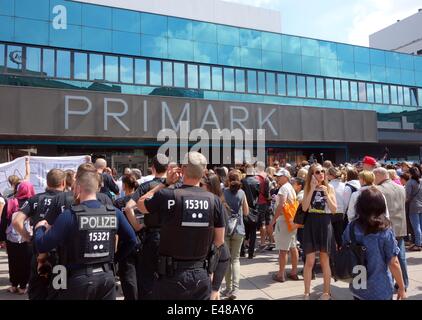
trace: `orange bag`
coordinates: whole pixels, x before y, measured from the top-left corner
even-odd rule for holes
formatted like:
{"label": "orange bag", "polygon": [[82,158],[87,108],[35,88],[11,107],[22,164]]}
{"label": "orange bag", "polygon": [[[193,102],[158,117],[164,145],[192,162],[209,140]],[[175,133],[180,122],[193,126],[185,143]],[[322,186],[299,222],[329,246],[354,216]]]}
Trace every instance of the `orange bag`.
{"label": "orange bag", "polygon": [[298,200],[296,199],[292,202],[286,202],[283,208],[283,212],[287,225],[289,233],[290,232],[292,232],[294,230],[293,225],[294,227],[293,220],[295,215],[297,211],[299,204]]}

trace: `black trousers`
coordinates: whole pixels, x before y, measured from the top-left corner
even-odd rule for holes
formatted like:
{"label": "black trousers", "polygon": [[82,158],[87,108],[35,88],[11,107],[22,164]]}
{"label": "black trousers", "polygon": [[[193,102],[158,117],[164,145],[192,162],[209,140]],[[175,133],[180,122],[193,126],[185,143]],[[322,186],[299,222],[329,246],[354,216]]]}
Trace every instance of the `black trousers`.
{"label": "black trousers", "polygon": [[25,289],[28,283],[30,274],[30,270],[31,248],[27,242],[21,243],[14,243],[7,240],[6,242],[8,258],[9,276],[12,286],[22,288],[20,289]]}
{"label": "black trousers", "polygon": [[342,237],[345,227],[344,214],[340,213],[338,213],[331,216],[331,224],[332,224],[335,241],[338,247],[342,247]]}
{"label": "black trousers", "polygon": [[139,291],[138,284],[137,274],[139,273],[140,261],[139,254],[137,250],[133,250],[133,252],[125,259],[119,262],[118,267],[118,273],[120,280],[123,293],[125,300],[138,300]]}
{"label": "black trousers", "polygon": [[210,278],[206,270],[202,268],[198,269],[192,269],[181,271],[177,271],[173,277],[165,276],[160,276],[160,278],[154,281],[153,296],[155,300],[209,300],[211,295],[211,283]]}
{"label": "black trousers", "polygon": [[142,249],[140,253],[140,265],[137,276],[138,276],[139,300],[150,300],[154,297],[152,297],[154,283],[158,269],[159,248],[160,238],[160,231],[147,231],[145,235],[144,241]]}
{"label": "black trousers", "polygon": [[67,289],[59,290],[57,296],[57,300],[116,300],[116,293],[115,278],[112,271],[103,271],[96,273],[79,273],[71,274],[67,279]]}
{"label": "black trousers", "polygon": [[[250,221],[251,220],[245,220],[245,231],[246,235],[245,236],[245,240],[249,240],[248,256],[252,256],[253,255],[255,250],[256,236],[258,224]],[[245,252],[245,249],[243,244],[242,243],[241,252]]]}
{"label": "black trousers", "polygon": [[212,286],[212,290],[215,291],[219,291],[220,288],[228,267],[230,259],[230,252],[226,244],[223,245],[223,246],[218,264],[213,276]]}

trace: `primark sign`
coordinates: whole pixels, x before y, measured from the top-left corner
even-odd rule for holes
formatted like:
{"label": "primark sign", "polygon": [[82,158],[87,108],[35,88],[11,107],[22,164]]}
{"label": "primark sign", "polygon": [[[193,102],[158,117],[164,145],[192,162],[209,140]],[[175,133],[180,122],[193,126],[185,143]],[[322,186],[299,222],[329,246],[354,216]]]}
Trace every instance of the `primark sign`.
{"label": "primark sign", "polygon": [[157,138],[165,129],[177,132],[184,131],[191,133],[196,130],[210,134],[214,130],[239,130],[245,132],[254,129],[254,139],[258,139],[257,135],[265,134],[265,141],[278,142],[361,142],[370,143],[377,142],[377,130],[376,113],[372,111],[364,111],[295,106],[288,106],[168,97],[131,95],[73,90],[47,89],[23,87],[0,86],[0,136],[18,136],[79,137],[121,139],[138,139],[157,142]]}

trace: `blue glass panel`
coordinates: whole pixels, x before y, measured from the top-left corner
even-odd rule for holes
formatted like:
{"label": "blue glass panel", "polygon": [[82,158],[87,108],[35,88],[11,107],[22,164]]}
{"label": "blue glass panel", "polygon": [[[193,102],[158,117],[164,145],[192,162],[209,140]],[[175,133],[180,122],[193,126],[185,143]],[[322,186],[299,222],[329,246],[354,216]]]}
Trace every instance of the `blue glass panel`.
{"label": "blue glass panel", "polygon": [[336,60],[337,58],[337,47],[336,43],[325,41],[319,41],[319,47],[320,57],[326,59],[331,59]]}
{"label": "blue glass panel", "polygon": [[133,73],[134,68],[133,59],[131,58],[124,57],[120,57],[120,81],[126,83],[133,83],[134,81],[134,76],[133,78],[134,72]]}
{"label": "blue glass panel", "polygon": [[370,63],[370,59],[369,48],[359,47],[355,46],[354,49],[354,58],[355,62],[358,62],[368,64]]}
{"label": "blue glass panel", "polygon": [[274,95],[275,93],[276,84],[275,83],[275,75],[276,74],[267,72],[266,75],[266,84],[267,94],[269,94]]}
{"label": "blue glass panel", "polygon": [[242,67],[253,68],[261,68],[262,66],[262,56],[261,58],[262,51],[258,49],[240,48],[240,52],[241,64]]}
{"label": "blue glass panel", "polygon": [[418,105],[421,106],[422,106],[422,89],[418,89]]}
{"label": "blue glass panel", "polygon": [[188,40],[170,39],[168,41],[168,56],[170,59],[181,60],[192,61],[193,59],[194,52],[193,47],[193,41]]}
{"label": "blue glass panel", "polygon": [[0,15],[13,16],[14,16],[14,0],[1,0],[0,3]]}
{"label": "blue glass panel", "polygon": [[210,23],[193,21],[193,39],[197,41],[215,43],[217,42],[217,26],[214,24]]}
{"label": "blue glass panel", "polygon": [[284,74],[277,74],[277,91],[278,95],[285,96],[286,96],[286,75]]}
{"label": "blue glass panel", "polygon": [[414,58],[412,55],[404,54],[400,54],[400,65],[402,69],[413,70],[414,70]]}
{"label": "blue glass panel", "polygon": [[256,71],[247,70],[248,88],[248,92],[251,93],[257,93],[257,75]]}
{"label": "blue glass panel", "polygon": [[398,103],[399,105],[403,105],[404,103],[403,91],[403,87],[399,86],[398,85],[397,91],[398,89]]}
{"label": "blue glass panel", "polygon": [[375,102],[374,90],[374,86],[375,85],[367,83],[367,101],[372,103]]}
{"label": "blue glass panel", "polygon": [[354,47],[350,45],[342,44],[337,44],[337,54],[338,60],[340,60],[352,62],[354,61]]}
{"label": "blue glass panel", "polygon": [[217,28],[217,40],[219,44],[235,46],[239,46],[239,29],[235,27],[224,26],[222,25],[218,25]]}
{"label": "blue glass panel", "polygon": [[301,42],[299,37],[292,36],[286,35],[282,35],[282,52],[287,53],[299,55],[301,54]]}
{"label": "blue glass panel", "polygon": [[104,63],[103,58],[105,58],[101,55],[95,54],[90,54],[89,57],[89,79],[92,80],[103,80],[104,78]]}
{"label": "blue glass panel", "polygon": [[32,20],[20,18],[16,18],[15,23],[15,41],[20,42],[26,42],[43,45],[48,45],[48,37],[49,23],[46,21]]}
{"label": "blue glass panel", "polygon": [[217,90],[221,91],[223,88],[222,82],[223,84],[222,68],[216,67],[212,67],[212,86],[213,90]]}
{"label": "blue glass panel", "polygon": [[113,51],[114,53],[118,53],[128,55],[132,55],[139,56],[141,53],[141,44],[140,35],[135,33],[124,32],[118,31],[112,31]]}
{"label": "blue glass panel", "polygon": [[71,75],[71,56],[70,51],[66,51],[58,50],[56,52],[57,56],[56,75],[57,77],[61,78],[70,79]]}
{"label": "blue glass panel", "polygon": [[371,77],[372,81],[383,82],[387,81],[386,80],[386,72],[385,67],[378,66],[374,65],[372,65],[371,68]]}
{"label": "blue glass panel", "polygon": [[396,104],[398,104],[398,99],[397,86],[390,86],[391,94],[391,103],[395,105]]}
{"label": "blue glass panel", "polygon": [[306,81],[305,77],[301,76],[297,76],[297,95],[300,97],[306,97]]}
{"label": "blue glass panel", "polygon": [[410,91],[408,87],[403,87],[404,104],[405,105],[411,105],[410,98]]}
{"label": "blue glass panel", "polygon": [[162,16],[153,14],[145,13],[141,13],[141,33],[145,34],[154,35],[158,36],[165,37],[167,36],[168,28],[168,19],[166,16]]}
{"label": "blue glass panel", "polygon": [[415,70],[421,72],[422,72],[422,56],[417,56],[415,57],[414,58],[414,62]]}
{"label": "blue glass panel", "polygon": [[140,13],[134,11],[118,9],[113,7],[112,14],[113,30],[120,31],[130,32],[135,33],[141,33],[141,18]]}
{"label": "blue glass panel", "polygon": [[401,80],[402,84],[407,85],[411,85],[411,86],[415,85],[415,76],[413,71],[406,70],[402,69],[401,72]]}
{"label": "blue glass panel", "polygon": [[325,79],[326,93],[326,98],[329,99],[334,99],[334,83],[333,79]]}
{"label": "blue glass panel", "polygon": [[246,71],[237,69],[235,72],[236,80],[236,91],[239,92],[245,92],[245,72]]}
{"label": "blue glass panel", "polygon": [[162,84],[162,78],[161,74],[162,72],[161,65],[161,61],[155,60],[150,60],[149,63],[149,79],[150,85],[157,86],[161,86]]}
{"label": "blue glass panel", "polygon": [[[42,49],[38,48],[27,47],[26,50],[26,70],[29,71],[36,72],[40,72],[41,70],[41,50]],[[2,57],[0,57],[0,66],[4,66],[4,46],[0,44],[0,55],[2,55]]]}
{"label": "blue glass panel", "polygon": [[111,52],[112,50],[112,34],[111,30],[100,29],[96,28],[82,27],[82,48],[86,50],[94,51]]}
{"label": "blue glass panel", "polygon": [[[67,23],[68,23],[67,27],[69,27],[69,25],[76,25],[81,26],[82,24],[82,4],[77,2],[65,0],[50,0],[50,21],[53,21],[57,14],[61,13],[61,11],[56,11],[53,9],[57,6],[63,6],[66,8],[67,18]],[[66,31],[62,29],[61,29],[61,31]],[[57,13],[52,13],[55,12]]]}
{"label": "blue glass panel", "polygon": [[198,66],[196,65],[190,65],[189,63],[188,68],[188,88],[192,88],[194,89],[198,88]]}
{"label": "blue glass panel", "polygon": [[210,90],[211,88],[211,68],[208,66],[200,66],[200,87],[201,89]]}
{"label": "blue glass panel", "polygon": [[301,73],[300,72],[302,71],[301,62],[301,55],[283,53],[282,56],[283,65],[283,69],[284,71]]}
{"label": "blue glass panel", "polygon": [[234,69],[230,68],[224,68],[224,91],[234,91]]}
{"label": "blue glass panel", "polygon": [[306,74],[319,75],[321,74],[320,65],[320,59],[315,57],[306,56],[302,56],[302,72]]}
{"label": "blue glass panel", "polygon": [[82,25],[85,26],[99,28],[108,29],[112,29],[112,9],[109,7],[94,5],[86,4],[82,4]]}
{"label": "blue glass panel", "polygon": [[358,101],[358,86],[357,82],[351,81],[350,84],[350,100],[353,101]]}
{"label": "blue glass panel", "polygon": [[354,79],[355,77],[355,64],[352,62],[339,61],[338,64],[338,75],[339,77],[350,78]]}
{"label": "blue glass panel", "polygon": [[317,78],[316,81],[316,97],[320,99],[324,99],[325,98],[325,94],[324,79],[322,78]]}
{"label": "blue glass panel", "polygon": [[54,50],[50,49],[43,49],[43,74],[49,77],[54,77],[55,73],[54,67],[55,65],[55,54]]}
{"label": "blue glass panel", "polygon": [[144,59],[135,59],[135,83],[138,84],[145,84],[147,83],[147,79],[146,60]]}
{"label": "blue glass panel", "polygon": [[365,80],[371,81],[371,69],[369,64],[359,63],[355,63],[355,69],[356,79]]}
{"label": "blue glass panel", "polygon": [[239,30],[240,42],[240,46],[248,47],[249,48],[262,49],[261,36],[261,32],[259,31],[248,29],[241,29]]}
{"label": "blue glass panel", "polygon": [[49,44],[50,46],[63,47],[77,49],[82,49],[82,26],[71,25],[69,24],[66,30],[58,30],[54,29],[52,25],[50,25],[50,31]]}
{"label": "blue glass panel", "polygon": [[296,83],[296,76],[292,75],[287,75],[287,92],[288,96],[297,96]]}
{"label": "blue glass panel", "polygon": [[343,80],[342,79],[341,84],[342,100],[348,101],[349,99],[350,101],[349,90],[349,81]]}
{"label": "blue glass panel", "polygon": [[279,71],[283,70],[282,65],[282,57],[281,53],[277,52],[265,51],[263,49],[262,54],[262,69],[279,70]]}
{"label": "blue glass panel", "polygon": [[117,82],[119,81],[118,62],[118,57],[114,56],[105,56],[105,80],[113,82]]}
{"label": "blue glass panel", "polygon": [[385,104],[390,104],[390,96],[389,87],[388,85],[384,85],[382,86],[383,102]]}
{"label": "blue glass panel", "polygon": [[194,43],[194,61],[197,62],[216,64],[218,63],[218,52],[217,45],[213,43],[195,42]]}
{"label": "blue glass panel", "polygon": [[265,74],[264,72],[258,72],[258,93],[261,94],[265,94],[266,92]]}
{"label": "blue glass panel", "polygon": [[384,102],[382,100],[382,86],[380,84],[376,84],[374,85],[375,97],[375,101],[376,103],[380,103]]}
{"label": "blue glass panel", "polygon": [[387,69],[388,68],[400,68],[400,54],[395,52],[385,52],[386,62]]}
{"label": "blue glass panel", "polygon": [[411,106],[415,106],[414,107],[418,106],[418,95],[417,90],[416,88],[412,88],[410,89],[411,101]]}
{"label": "blue glass panel", "polygon": [[163,71],[163,85],[166,86],[173,86],[173,69],[172,62],[163,61],[162,65]]}
{"label": "blue glass panel", "polygon": [[235,47],[226,45],[219,45],[218,48],[218,63],[220,64],[236,66],[240,66],[240,51],[239,47]]}
{"label": "blue glass panel", "polygon": [[382,66],[386,66],[385,65],[386,62],[385,51],[373,49],[370,49],[370,60],[372,65]]}
{"label": "blue glass panel", "polygon": [[272,33],[266,32],[262,32],[261,34],[262,46],[262,50],[264,50],[276,52],[281,52],[282,48],[282,36],[279,34]]}
{"label": "blue glass panel", "polygon": [[174,63],[174,85],[177,87],[185,88],[186,86],[185,68],[185,64],[181,63]]}
{"label": "blue glass panel", "polygon": [[15,2],[15,16],[19,17],[35,19],[49,21],[49,0],[36,0],[38,1],[30,0],[19,0]]}
{"label": "blue glass panel", "polygon": [[167,39],[165,38],[146,35],[141,35],[141,55],[151,57],[163,58],[167,58]]}
{"label": "blue glass panel", "polygon": [[311,98],[315,98],[316,96],[315,79],[314,77],[307,77],[306,80],[307,93],[307,97]]}
{"label": "blue glass panel", "polygon": [[415,84],[420,87],[422,87],[422,72],[417,72],[416,70],[415,75]]}
{"label": "blue glass panel", "polygon": [[358,86],[359,94],[359,101],[361,102],[365,102],[367,101],[366,88],[366,83],[362,82],[359,82]]}
{"label": "blue glass panel", "polygon": [[173,38],[188,40],[192,40],[193,36],[193,34],[192,21],[190,20],[180,18],[168,17],[168,37]]}
{"label": "blue glass panel", "polygon": [[335,79],[334,82],[334,91],[335,99],[337,100],[341,100],[341,81]]}
{"label": "blue glass panel", "polygon": [[4,41],[13,41],[14,37],[14,18],[6,16],[1,16],[0,14],[0,27],[1,25],[0,32],[0,39]]}
{"label": "blue glass panel", "polygon": [[338,75],[337,64],[337,60],[321,59],[320,58],[321,74],[321,75],[326,76],[333,77],[337,77]]}
{"label": "blue glass panel", "polygon": [[400,69],[386,68],[386,81],[390,83],[394,83],[399,84],[401,83],[401,71]]}
{"label": "blue glass panel", "polygon": [[88,57],[86,53],[81,53],[75,52],[74,55],[74,78],[76,79],[83,80],[87,80],[88,78]]}
{"label": "blue glass panel", "polygon": [[320,50],[318,41],[313,39],[301,38],[301,45],[302,55],[310,56],[315,57],[320,57],[320,55],[319,50]]}

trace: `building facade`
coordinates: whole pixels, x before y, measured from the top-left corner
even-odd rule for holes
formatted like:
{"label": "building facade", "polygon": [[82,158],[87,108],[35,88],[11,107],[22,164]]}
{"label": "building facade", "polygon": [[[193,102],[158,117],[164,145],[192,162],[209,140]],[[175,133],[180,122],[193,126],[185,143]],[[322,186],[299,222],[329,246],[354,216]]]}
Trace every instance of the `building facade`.
{"label": "building facade", "polygon": [[[356,160],[367,153],[381,159],[387,147],[391,159],[419,160],[422,134],[422,57],[265,31],[272,26],[256,26],[252,29],[190,19],[82,2],[57,0],[1,0],[0,5],[0,130],[0,146],[10,154],[21,148],[35,148],[41,155],[100,153],[116,157],[115,166],[145,162],[162,143],[157,141],[156,134],[163,128],[180,129],[180,121],[187,121],[192,129],[266,129],[266,160],[300,161],[313,154],[320,160],[329,158],[337,162]],[[202,1],[191,0],[196,5]]]}

